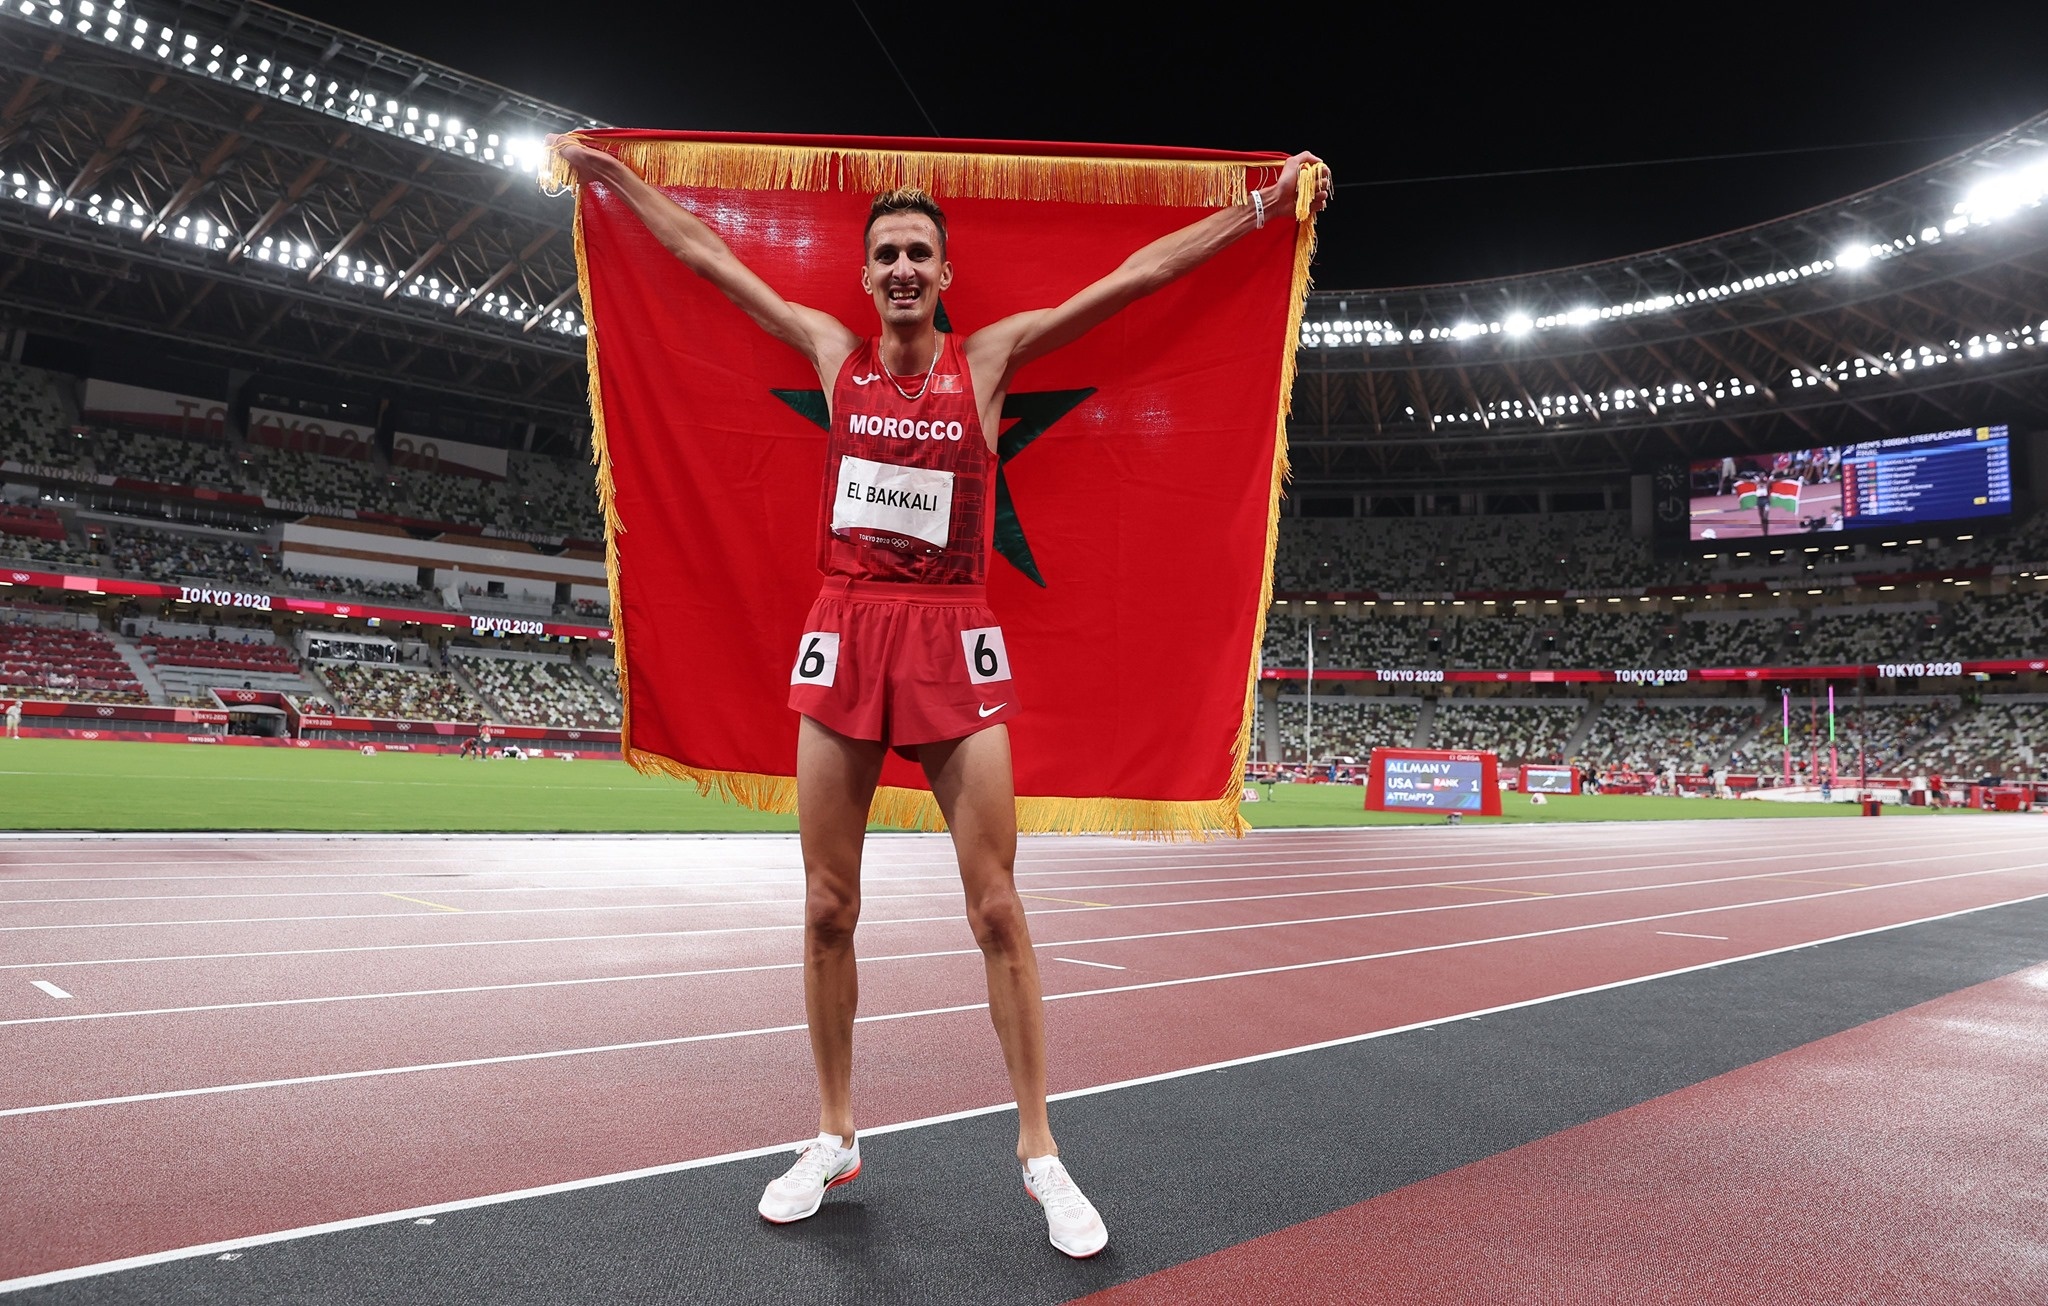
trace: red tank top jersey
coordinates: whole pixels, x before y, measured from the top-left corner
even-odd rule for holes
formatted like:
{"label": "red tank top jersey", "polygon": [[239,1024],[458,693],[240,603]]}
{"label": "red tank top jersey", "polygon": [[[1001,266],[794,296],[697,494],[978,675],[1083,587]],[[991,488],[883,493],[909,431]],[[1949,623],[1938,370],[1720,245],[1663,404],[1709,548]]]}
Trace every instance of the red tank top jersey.
{"label": "red tank top jersey", "polygon": [[995,461],[979,424],[972,380],[958,335],[942,332],[940,354],[928,377],[893,379],[881,365],[879,339],[869,338],[849,356],[832,388],[827,463],[821,500],[819,568],[827,577],[934,584],[983,584],[992,546]]}

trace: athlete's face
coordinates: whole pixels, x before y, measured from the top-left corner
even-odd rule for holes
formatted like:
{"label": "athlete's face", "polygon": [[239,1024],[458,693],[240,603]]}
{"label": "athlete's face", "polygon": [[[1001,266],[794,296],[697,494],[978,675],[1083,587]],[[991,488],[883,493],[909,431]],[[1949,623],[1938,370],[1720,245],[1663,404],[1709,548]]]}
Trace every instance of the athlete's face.
{"label": "athlete's face", "polygon": [[869,230],[867,255],[863,271],[863,286],[872,296],[884,324],[913,326],[933,318],[940,293],[950,285],[952,267],[944,260],[937,225],[925,214],[910,212],[884,215]]}

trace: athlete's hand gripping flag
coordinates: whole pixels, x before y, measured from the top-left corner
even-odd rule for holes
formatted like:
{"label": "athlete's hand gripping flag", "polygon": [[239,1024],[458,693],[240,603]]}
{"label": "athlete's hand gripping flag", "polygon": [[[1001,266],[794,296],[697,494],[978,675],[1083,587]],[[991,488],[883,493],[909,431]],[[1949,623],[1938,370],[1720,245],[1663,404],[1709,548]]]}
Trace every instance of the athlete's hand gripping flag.
{"label": "athlete's hand gripping flag", "polygon": [[[1012,724],[1020,829],[1180,834],[1236,830],[1285,458],[1284,422],[1313,237],[1313,172],[1300,185],[1297,212],[1280,213],[1200,266],[1016,375],[1004,407],[990,604],[1001,621],[1024,712]],[[663,248],[614,191],[595,181],[577,186],[576,241],[587,325],[594,454],[605,515],[627,761],[682,777],[756,807],[793,811],[796,722],[784,703],[806,611],[817,590],[818,483],[823,471],[825,404],[815,372]],[[942,302],[941,329],[969,332],[1011,313],[1058,304],[1143,246],[1274,178],[1280,156],[1082,146],[597,131],[575,139],[614,155],[701,217],[777,293],[861,328],[874,316],[859,279],[863,220],[875,192],[910,183],[946,205],[954,279]],[[919,768],[892,755],[873,812],[884,823],[935,828],[939,820]]]}

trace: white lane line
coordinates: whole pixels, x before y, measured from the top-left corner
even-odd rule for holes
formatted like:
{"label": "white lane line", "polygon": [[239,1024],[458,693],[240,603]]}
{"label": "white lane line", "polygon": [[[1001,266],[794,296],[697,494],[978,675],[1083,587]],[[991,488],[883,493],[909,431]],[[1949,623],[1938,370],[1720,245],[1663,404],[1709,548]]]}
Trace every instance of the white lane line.
{"label": "white lane line", "polygon": [[[324,948],[0,963],[0,970],[194,961],[250,959],[434,949],[622,941],[643,939],[717,937],[801,929],[800,921],[757,925],[582,935],[340,946]],[[1109,911],[1240,903],[1488,883],[1494,881],[1563,878],[1644,870],[1667,870],[1706,865],[1726,866],[1778,860],[1776,855],[1614,868],[1599,872],[1565,872],[1432,883],[1362,886],[1343,889],[1127,904],[1108,907],[1027,908],[1027,917]],[[1617,892],[1635,892],[1746,880],[1773,880],[1786,873],[1778,871],[1677,882],[1655,882],[1618,889],[1581,891],[1520,900],[1530,902],[1553,902]],[[1498,900],[1445,904],[1383,912],[1315,918],[1312,923],[1504,905]],[[1984,850],[1975,847],[1971,851],[1844,864],[1824,870],[1862,869],[1976,855]],[[869,927],[955,923],[961,918],[955,913],[936,916],[869,919]],[[379,913],[367,919],[392,920],[427,919],[410,915]],[[1208,931],[1195,930],[1126,937],[1167,937]],[[1276,922],[1263,922],[1222,928],[1263,928]],[[361,919],[365,917],[283,918],[288,920]],[[468,915],[507,914],[485,911]]]}
{"label": "white lane line", "polygon": [[[540,836],[506,844],[507,866],[479,868],[475,849],[452,850],[446,857],[398,857],[373,852],[368,859],[379,865],[405,864],[455,867],[465,878],[482,875],[581,875],[674,870],[674,856],[659,856],[655,865],[640,867],[621,866],[619,849],[603,849],[604,867],[555,865],[580,838],[563,841]],[[272,873],[140,876],[11,877],[5,871],[22,867],[132,866],[156,864],[186,866],[214,864],[241,867],[332,864],[328,859],[269,859],[259,862],[239,859],[123,859],[92,861],[0,863],[0,880],[10,883],[113,883],[137,881],[225,880],[311,880],[433,877],[433,872],[340,871],[317,873]],[[1363,827],[1323,842],[1284,840],[1285,846],[1266,847],[1280,831],[1256,831],[1241,844],[1214,845],[1253,856],[1324,851],[1334,853],[1354,852],[1353,861],[1385,861],[1417,856],[1420,849],[1363,853],[1390,832],[1434,827]],[[1061,850],[1041,859],[1053,863],[1096,861],[1139,864],[1122,868],[1141,873],[1159,860],[1189,855],[1189,845],[1092,848],[1065,846],[1063,836],[1042,836]],[[896,870],[925,865],[941,868],[930,875],[871,877],[892,880],[953,879],[958,873],[951,853],[926,859],[888,856],[887,841],[936,838],[909,834],[870,835],[871,847],[885,850],[875,859]],[[1663,846],[1657,840],[1604,838],[1590,843],[1549,845],[1593,857],[1624,856],[1643,846]],[[690,848],[733,836],[701,835],[641,835],[635,851],[652,848],[665,855],[679,845]],[[1115,866],[1075,870],[1040,870],[1033,864],[1037,859],[1028,841],[1022,847],[1018,875],[1072,875],[1117,873]],[[1498,854],[1466,847],[1435,850],[1431,856],[1448,859],[1494,859]],[[718,870],[752,870],[801,880],[801,867],[793,861],[785,866],[725,867]],[[1840,838],[1815,837],[1810,845],[1836,851],[1863,852],[1871,848],[1845,847]],[[1589,825],[1571,826],[1571,837],[1591,837],[1610,833]],[[547,866],[528,866],[526,861],[543,859],[531,850],[534,843],[548,845]],[[1775,843],[1803,851],[1808,842],[1781,838]],[[776,833],[751,836],[757,838],[794,841],[793,835]],[[1617,843],[1624,845],[1613,852],[1600,851]],[[730,883],[774,882],[765,878]],[[1660,827],[1688,823],[1659,822]],[[1879,846],[1897,846],[1895,840]]]}
{"label": "white lane line", "polygon": [[[1197,879],[1062,886],[1063,891],[1076,892],[1165,886],[1204,882],[1227,883],[1276,879],[1447,872],[1455,873],[1467,867],[1444,864],[1444,859],[1384,868],[1337,865],[1322,857],[1293,857],[1281,859],[1188,861],[1174,864],[1074,871],[1029,872],[1038,875],[1076,876],[1317,865],[1328,869],[1263,876],[1201,876]],[[801,889],[801,872],[742,880],[694,881],[684,877],[652,882],[461,886],[443,882],[413,887],[439,896],[527,893],[538,894],[654,890],[702,891],[765,886]],[[64,905],[147,902],[400,896],[394,892],[363,888],[338,889],[0,899],[0,905]],[[863,884],[945,881],[951,887],[933,892],[866,895],[867,899],[953,896],[958,893],[958,868],[945,875],[863,876]],[[1641,855],[1630,850],[1599,854],[1570,851],[1554,856],[1518,859],[1518,867],[1607,860]],[[1741,861],[1800,861],[1805,871],[1808,852],[1796,850],[1764,854]],[[1830,844],[1833,853],[1852,855],[1897,849],[1897,841],[1885,841],[1863,849]],[[702,906],[752,906],[801,900],[794,898],[706,901]],[[2016,841],[2012,850],[1976,841],[1973,846],[1996,853],[2029,847],[2031,841]],[[1592,867],[1585,874],[1601,874],[1635,867]],[[1497,855],[1473,853],[1467,860],[1498,862]],[[1354,858],[1351,862],[1397,860],[1389,858]],[[391,878],[438,879],[443,877],[400,875]],[[8,884],[32,882],[0,880]]]}
{"label": "white lane line", "polygon": [[1657,934],[1668,937],[1676,937],[1702,940],[1729,941],[1728,936],[1720,936],[1670,931],[1656,931]]}
{"label": "white lane line", "polygon": [[[201,918],[97,922],[69,922],[0,926],[0,933],[18,932],[322,922],[350,920],[419,921],[451,918],[453,912],[434,916],[408,912],[380,912],[246,918]],[[485,917],[671,910],[700,910],[713,907],[762,907],[795,906],[800,898],[778,898],[716,902],[618,903],[519,908],[481,908],[459,913],[470,919]],[[1515,875],[1385,886],[1392,889],[1442,887],[1445,883],[1474,884],[1551,879],[1704,866],[1746,865],[1789,860],[1794,854],[1772,853],[1742,858],[1713,857],[1687,862],[1663,861],[1589,871],[1576,867],[1569,871],[1532,875]],[[1373,886],[1222,898],[1112,904],[1085,910],[1121,910],[1213,904],[1372,891]],[[1329,872],[1313,872],[1264,877],[1199,877],[1185,880],[1127,884],[1062,886],[1071,892],[1329,877]],[[1983,854],[1988,850],[1974,842],[1968,852],[1931,853],[1879,861],[1821,864],[1808,861],[1799,868],[1801,873],[1820,873]],[[958,888],[943,891],[865,895],[864,902],[958,897]],[[1363,874],[1400,874],[1406,868]],[[1780,871],[1769,874],[1782,876],[1793,872]]]}
{"label": "white lane line", "polygon": [[31,980],[32,985],[53,999],[71,999],[73,995],[51,982],[43,980]]}
{"label": "white lane line", "polygon": [[[521,1201],[789,1153],[801,1144],[779,1143],[675,1162],[250,1235],[0,1280],[0,1294],[326,1234]],[[2048,898],[2048,894],[2036,894],[1748,953],[1307,1044],[1049,1094],[1048,1101],[1073,1100],[1341,1047],[1643,984]],[[1016,1103],[1005,1102],[862,1128],[864,1136],[907,1132],[1012,1111]]]}
{"label": "white lane line", "polygon": [[[1069,1000],[1261,977],[1973,878],[2027,868],[2001,867],[1392,950],[1045,995],[1044,1002]],[[805,1031],[806,1024],[781,1025],[573,1048],[324,1073],[0,1109],[0,1118],[154,1102],[284,1087],[493,1066],[723,1041]],[[855,1024],[875,1024],[986,1010],[987,1001],[857,1016]],[[2048,898],[2048,891],[2007,900],[1997,906]]]}
{"label": "white lane line", "polygon": [[[176,1007],[90,1012],[71,1015],[0,1019],[0,1026],[78,1022],[226,1011],[589,986],[599,984],[646,982],[796,969],[802,963],[780,962],[621,975],[522,981],[425,989],[230,1002]],[[1528,898],[1490,899],[1314,917],[1238,923],[1035,943],[1034,949],[1079,947],[1340,923],[1496,907],[1528,906],[1649,891],[1778,880],[1778,872],[1766,872],[1677,882],[1629,885]],[[867,962],[915,961],[980,954],[978,947],[879,955],[861,958]],[[722,931],[698,931],[707,934],[801,929],[800,923]],[[875,923],[955,923],[959,917],[950,915]],[[1999,868],[2003,872],[2038,868],[2046,863],[2031,863],[2024,866]],[[1073,908],[1026,913],[1030,915],[1073,913]],[[1918,880],[1846,888],[1875,889]],[[1916,864],[1932,859],[1919,857],[1899,860]],[[1074,962],[1122,970],[1102,963]],[[1960,851],[1949,856],[1973,856]],[[1226,904],[1244,899],[1221,899]]]}
{"label": "white lane line", "polygon": [[[1105,963],[1065,957],[1054,957],[1053,960],[1079,965],[1117,971],[1125,971],[1127,967]],[[1064,944],[1051,946],[1068,946]]]}

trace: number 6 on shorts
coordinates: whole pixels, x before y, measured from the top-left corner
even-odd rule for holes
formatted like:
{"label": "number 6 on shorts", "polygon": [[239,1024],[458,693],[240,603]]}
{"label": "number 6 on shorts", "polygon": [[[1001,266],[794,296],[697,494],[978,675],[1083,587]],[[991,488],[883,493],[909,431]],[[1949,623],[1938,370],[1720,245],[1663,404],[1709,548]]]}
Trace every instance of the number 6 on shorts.
{"label": "number 6 on shorts", "polygon": [[799,655],[792,672],[790,683],[833,686],[835,678],[840,636],[838,632],[806,632],[800,638]]}
{"label": "number 6 on shorts", "polygon": [[970,682],[976,685],[1011,679],[1011,673],[1001,628],[996,626],[963,630],[961,636]]}

